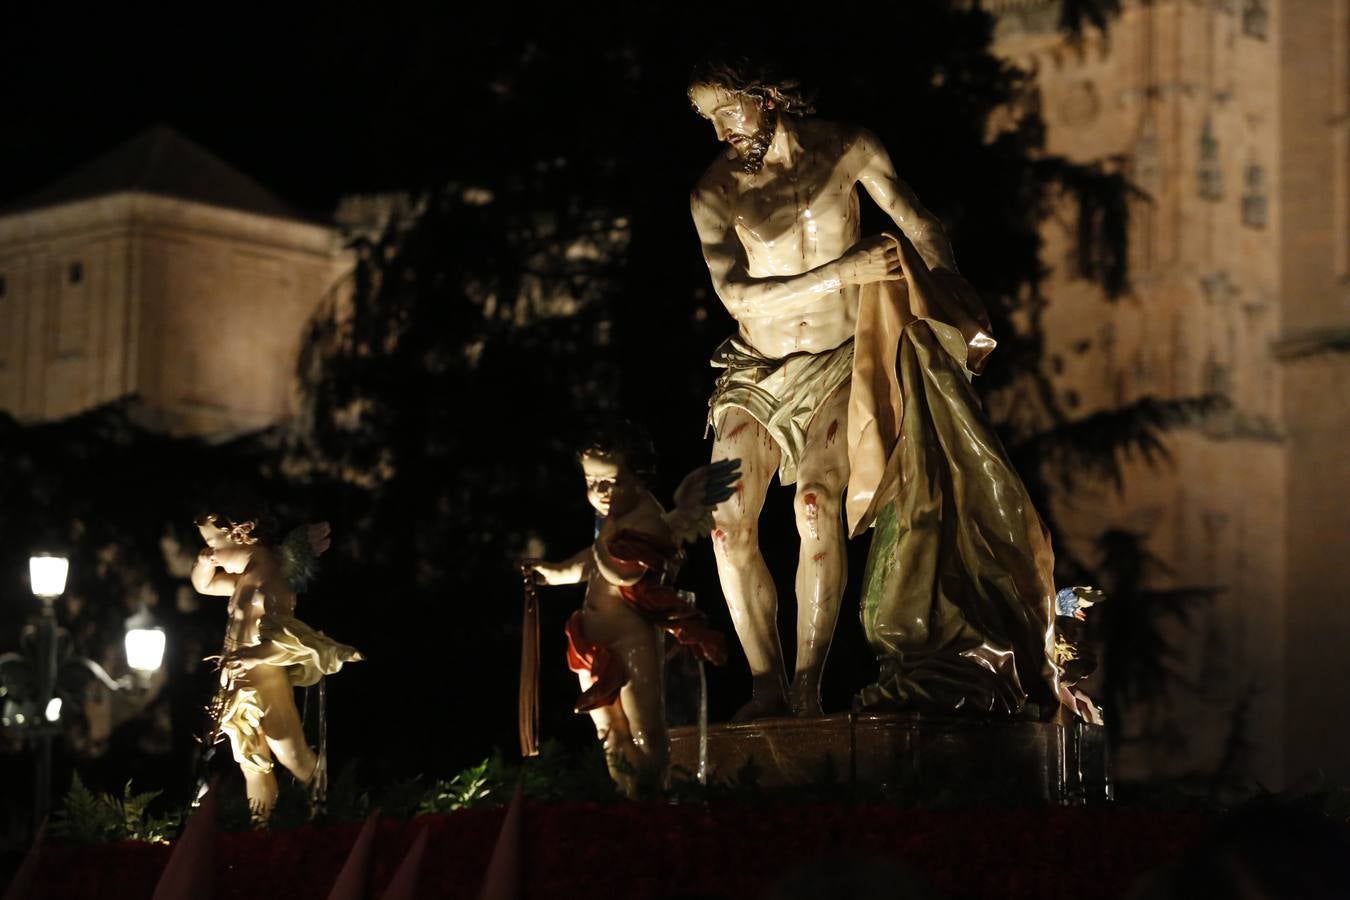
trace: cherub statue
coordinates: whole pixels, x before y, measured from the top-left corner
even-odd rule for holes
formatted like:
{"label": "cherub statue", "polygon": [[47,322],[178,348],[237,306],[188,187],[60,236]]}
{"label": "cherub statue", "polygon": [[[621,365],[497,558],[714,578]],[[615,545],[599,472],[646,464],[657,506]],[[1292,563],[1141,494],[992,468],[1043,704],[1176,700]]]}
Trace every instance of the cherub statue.
{"label": "cherub statue", "polygon": [[[1062,669],[1061,683],[1072,688],[1085,680],[1095,672],[1098,662],[1089,641],[1085,623],[1087,618],[1086,610],[1106,599],[1104,592],[1097,588],[1081,586],[1060,589],[1056,595],[1056,619],[1054,661]],[[1103,724],[1100,715],[1093,717],[1089,715],[1087,719],[1095,724]]]}
{"label": "cherub statue", "polygon": [[292,689],[311,685],[342,668],[343,663],[363,659],[356,649],[332,640],[294,617],[298,593],[315,574],[317,559],[330,545],[330,528],[326,522],[297,527],[279,545],[272,540],[270,521],[257,510],[220,508],[201,515],[195,522],[207,546],[201,551],[190,576],[195,589],[204,594],[229,597],[229,620],[220,661],[221,687],[211,709],[214,720],[212,743],[225,734],[244,775],[248,800],[256,820],[266,821],[279,791],[273,772],[274,760],[286,767],[302,784],[311,785],[320,777],[318,755],[307,745]]}
{"label": "cherub statue", "polygon": [[709,532],[713,507],[732,495],[739,473],[739,460],[725,460],[701,467],[685,478],[675,493],[675,507],[667,513],[647,487],[654,472],[655,455],[650,442],[633,426],[622,422],[618,427],[597,436],[578,452],[589,501],[601,521],[594,542],[563,562],[523,561],[522,567],[549,585],[588,583],[583,607],[571,616],[566,627],[569,667],[577,673],[582,691],[574,709],[591,714],[614,781],[629,796],[664,787],[668,773],[669,745],[664,706],[663,665],[666,658],[666,635],[701,659],[720,664],[725,660],[724,636],[710,628],[688,594],[671,586],[684,555],[682,546]]}

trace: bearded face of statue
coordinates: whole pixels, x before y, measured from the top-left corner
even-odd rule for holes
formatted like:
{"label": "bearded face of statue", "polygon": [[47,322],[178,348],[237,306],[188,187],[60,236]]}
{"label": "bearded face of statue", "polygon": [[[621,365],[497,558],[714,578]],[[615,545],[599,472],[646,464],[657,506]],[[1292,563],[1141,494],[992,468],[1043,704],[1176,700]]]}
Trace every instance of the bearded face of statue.
{"label": "bearded face of statue", "polygon": [[747,173],[753,174],[761,169],[775,134],[778,116],[771,103],[763,103],[760,99],[746,93],[734,93],[720,87],[699,84],[690,91],[690,98],[699,114],[712,124],[718,139],[728,144],[739,156]]}

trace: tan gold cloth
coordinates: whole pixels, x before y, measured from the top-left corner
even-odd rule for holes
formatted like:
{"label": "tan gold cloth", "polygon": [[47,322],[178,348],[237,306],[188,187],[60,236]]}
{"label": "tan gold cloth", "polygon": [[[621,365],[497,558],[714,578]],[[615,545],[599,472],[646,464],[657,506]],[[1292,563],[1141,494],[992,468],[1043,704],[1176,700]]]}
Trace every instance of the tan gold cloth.
{"label": "tan gold cloth", "polygon": [[[340,670],[345,662],[360,661],[363,657],[355,648],[335,641],[292,616],[266,614],[259,621],[260,640],[272,642],[275,650],[282,654],[282,661],[268,664],[284,667],[291,687],[307,687]],[[230,739],[234,757],[242,768],[262,774],[272,771],[273,763],[266,747],[262,721],[266,712],[257,691],[251,687],[235,687],[227,693],[221,714],[220,731]]]}
{"label": "tan gold cloth", "polygon": [[744,409],[768,432],[780,449],[779,479],[782,486],[795,483],[808,428],[817,411],[834,392],[849,379],[854,365],[852,340],[823,353],[796,353],[780,359],[765,358],[737,335],[720,344],[711,360],[712,366],[727,369],[719,378],[709,401],[708,426],[720,430],[723,413],[733,407]]}
{"label": "tan gold cloth", "polygon": [[1046,531],[969,381],[994,347],[986,316],[972,288],[954,272],[931,272],[904,236],[892,236],[900,249],[905,281],[864,286],[855,341],[854,371],[848,423],[851,473],[845,505],[852,534],[875,525],[862,591],[862,616],[866,636],[881,662],[881,678],[860,695],[866,705],[892,703],[942,709],[1011,713],[1021,710],[1028,699],[1048,704],[1057,702],[1058,672],[1053,663],[1054,615],[1053,555]]}

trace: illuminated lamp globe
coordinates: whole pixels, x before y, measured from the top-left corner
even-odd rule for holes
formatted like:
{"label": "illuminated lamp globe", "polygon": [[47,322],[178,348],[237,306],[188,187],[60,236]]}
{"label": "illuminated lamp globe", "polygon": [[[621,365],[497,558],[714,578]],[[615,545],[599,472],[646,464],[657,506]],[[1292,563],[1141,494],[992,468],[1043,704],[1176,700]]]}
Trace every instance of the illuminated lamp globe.
{"label": "illuminated lamp globe", "polygon": [[160,668],[164,655],[166,638],[163,631],[157,628],[131,628],[125,634],[125,648],[127,663],[131,669],[144,673],[152,673]]}
{"label": "illuminated lamp globe", "polygon": [[34,595],[45,600],[50,600],[64,594],[70,562],[66,557],[44,554],[39,554],[29,559],[31,589]]}

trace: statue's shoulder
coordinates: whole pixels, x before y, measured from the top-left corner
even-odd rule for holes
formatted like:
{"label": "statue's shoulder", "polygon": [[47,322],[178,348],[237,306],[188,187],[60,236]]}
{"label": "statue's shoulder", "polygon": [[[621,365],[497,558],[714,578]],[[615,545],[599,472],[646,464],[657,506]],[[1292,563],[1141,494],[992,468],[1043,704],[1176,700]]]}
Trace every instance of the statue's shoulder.
{"label": "statue's shoulder", "polygon": [[730,157],[724,152],[718,154],[711,162],[697,181],[693,190],[696,193],[732,187],[735,182],[735,175],[739,168],[739,160]]}
{"label": "statue's shoulder", "polygon": [[690,193],[691,211],[696,222],[707,224],[726,221],[739,190],[736,180],[736,170],[732,162],[719,157],[707,168]]}
{"label": "statue's shoulder", "polygon": [[798,126],[799,132],[805,144],[819,150],[827,151],[833,156],[840,156],[852,151],[873,152],[880,144],[875,134],[865,127],[857,124],[821,119],[811,116],[802,119]]}

